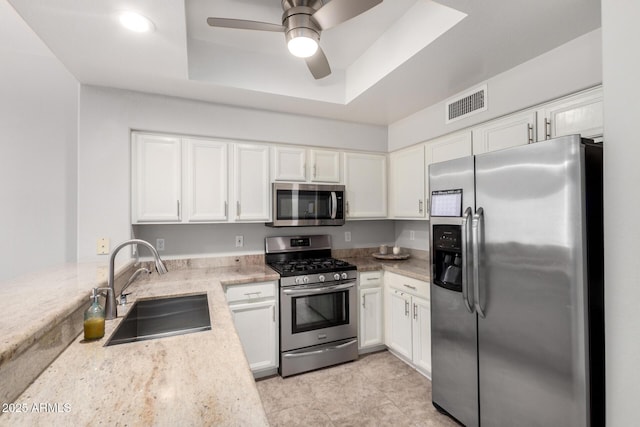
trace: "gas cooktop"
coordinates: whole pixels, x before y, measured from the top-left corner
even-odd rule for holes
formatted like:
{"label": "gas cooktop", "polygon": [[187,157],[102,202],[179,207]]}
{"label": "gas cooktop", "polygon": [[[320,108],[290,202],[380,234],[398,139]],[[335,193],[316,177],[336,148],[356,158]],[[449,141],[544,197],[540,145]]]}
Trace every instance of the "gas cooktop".
{"label": "gas cooktop", "polygon": [[345,261],[329,257],[323,258],[314,258],[277,261],[267,264],[282,276],[286,277],[289,276],[303,275],[313,273],[325,273],[342,271],[355,270],[356,266]]}

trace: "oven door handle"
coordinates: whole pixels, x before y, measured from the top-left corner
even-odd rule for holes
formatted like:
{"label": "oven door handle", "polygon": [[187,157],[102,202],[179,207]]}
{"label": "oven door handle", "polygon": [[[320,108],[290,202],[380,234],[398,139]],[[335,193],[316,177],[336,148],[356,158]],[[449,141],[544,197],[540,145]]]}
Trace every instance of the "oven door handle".
{"label": "oven door handle", "polygon": [[357,343],[357,338],[348,342],[335,346],[325,348],[318,350],[308,352],[298,353],[289,353],[281,355],[284,358],[291,358],[302,357],[319,354],[341,349],[352,345]]}
{"label": "oven door handle", "polygon": [[333,292],[334,291],[348,289],[354,287],[356,281],[350,281],[350,282],[337,285],[319,287],[315,288],[291,289],[283,289],[282,291],[285,295],[292,296],[304,296],[315,295]]}

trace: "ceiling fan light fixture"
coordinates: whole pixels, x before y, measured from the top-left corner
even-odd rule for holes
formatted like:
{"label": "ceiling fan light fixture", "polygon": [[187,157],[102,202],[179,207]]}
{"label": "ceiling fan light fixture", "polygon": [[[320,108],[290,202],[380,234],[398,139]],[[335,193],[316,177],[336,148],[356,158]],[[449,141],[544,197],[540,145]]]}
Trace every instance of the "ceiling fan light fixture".
{"label": "ceiling fan light fixture", "polygon": [[291,54],[297,57],[306,58],[313,56],[318,49],[319,35],[317,32],[309,28],[295,28],[287,33],[287,47]]}
{"label": "ceiling fan light fixture", "polygon": [[291,54],[297,57],[304,58],[313,56],[316,52],[318,48],[318,43],[313,39],[308,37],[301,36],[291,39],[288,43],[288,48]]}
{"label": "ceiling fan light fixture", "polygon": [[119,18],[121,25],[130,30],[136,32],[141,33],[153,31],[155,27],[152,21],[144,16],[138,13],[130,11],[127,11],[120,14]]}

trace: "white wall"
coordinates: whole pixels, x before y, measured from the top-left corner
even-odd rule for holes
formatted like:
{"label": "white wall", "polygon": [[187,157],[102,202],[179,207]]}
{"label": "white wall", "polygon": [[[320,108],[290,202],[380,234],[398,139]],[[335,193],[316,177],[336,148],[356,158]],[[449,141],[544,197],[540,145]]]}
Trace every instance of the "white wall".
{"label": "white wall", "polygon": [[2,205],[0,212],[0,280],[69,261],[75,260],[76,250],[77,116],[78,83],[7,3],[0,0],[0,128],[2,132],[0,162],[0,198]]}
{"label": "white wall", "polygon": [[601,31],[597,29],[486,81],[488,88],[488,111],[445,125],[445,100],[418,112],[389,126],[389,151],[421,142],[498,117],[578,91],[602,83]]}
{"label": "white wall", "polygon": [[130,129],[214,137],[356,149],[385,152],[387,148],[387,127],[357,124],[325,119],[232,107],[182,99],[83,85],[80,94],[78,217],[78,260],[101,259],[95,254],[96,240],[100,237],[109,237],[112,245],[131,237],[130,215]]}
{"label": "white wall", "polygon": [[640,392],[640,317],[638,313],[638,302],[640,298],[640,271],[638,267],[640,234],[640,222],[638,216],[640,209],[640,169],[638,165],[640,157],[640,145],[637,134],[640,115],[640,90],[639,81],[640,71],[640,38],[640,3],[636,0],[602,0],[604,102],[605,126],[605,165],[604,174],[605,196],[605,305],[607,426],[612,427],[638,425],[637,409]]}
{"label": "white wall", "polygon": [[[394,220],[395,236],[395,243],[397,246],[428,251],[429,249],[429,239],[430,221],[421,220]],[[413,232],[413,241],[411,238],[411,232]]]}

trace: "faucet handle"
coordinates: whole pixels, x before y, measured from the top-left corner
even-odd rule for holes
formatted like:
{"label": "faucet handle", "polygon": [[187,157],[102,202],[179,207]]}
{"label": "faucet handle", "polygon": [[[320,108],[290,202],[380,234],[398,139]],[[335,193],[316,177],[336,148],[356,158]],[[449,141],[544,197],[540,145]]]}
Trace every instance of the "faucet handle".
{"label": "faucet handle", "polygon": [[131,294],[132,293],[122,293],[119,298],[119,304],[123,306],[127,304],[127,296]]}

